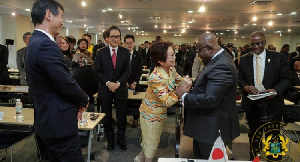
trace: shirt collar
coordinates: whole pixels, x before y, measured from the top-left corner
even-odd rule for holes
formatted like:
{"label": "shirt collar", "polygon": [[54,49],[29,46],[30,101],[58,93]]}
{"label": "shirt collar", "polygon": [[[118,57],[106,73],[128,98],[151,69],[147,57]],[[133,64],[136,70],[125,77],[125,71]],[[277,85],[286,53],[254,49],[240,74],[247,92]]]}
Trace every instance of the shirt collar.
{"label": "shirt collar", "polygon": [[54,42],[55,42],[54,37],[45,31],[41,29],[34,29],[41,32],[47,35],[51,41],[52,40]]}
{"label": "shirt collar", "polygon": [[224,49],[222,48],[212,57],[211,61],[212,60],[224,51]]}
{"label": "shirt collar", "polygon": [[116,54],[117,54],[118,48],[118,46],[114,48],[112,47],[109,45],[109,47],[111,54],[113,53],[112,49],[115,49]]}
{"label": "shirt collar", "polygon": [[[260,57],[260,59],[265,60],[266,56],[266,50],[264,49],[265,50],[261,53],[257,55]],[[256,58],[257,54],[254,54],[253,52],[253,58]]]}

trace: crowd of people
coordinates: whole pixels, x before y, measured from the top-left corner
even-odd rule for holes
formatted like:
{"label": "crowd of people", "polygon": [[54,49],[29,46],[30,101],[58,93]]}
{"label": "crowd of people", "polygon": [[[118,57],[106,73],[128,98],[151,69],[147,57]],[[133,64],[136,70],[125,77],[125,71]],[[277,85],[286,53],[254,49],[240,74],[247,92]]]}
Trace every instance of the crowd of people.
{"label": "crowd of people", "polygon": [[[294,86],[300,84],[300,45],[297,46],[296,52],[289,53],[289,44],[283,45],[280,52],[276,52],[276,48],[271,44],[265,49],[267,43],[264,33],[259,31],[250,34],[250,44],[236,48],[231,42],[224,46],[222,40],[211,33],[204,33],[195,40],[195,44],[191,45],[184,43],[180,45],[165,41],[159,35],[154,42],[145,41],[136,50],[135,37],[129,34],[125,36],[122,43],[121,30],[116,26],[111,26],[103,32],[103,43],[100,39],[95,46],[91,43],[92,37],[87,33],[77,40],[72,36],[60,36],[60,29],[63,24],[62,17],[65,8],[58,2],[54,0],[40,0],[34,3],[31,15],[35,28],[33,33],[28,32],[23,35],[23,40],[26,46],[17,51],[17,63],[21,78],[20,85],[29,85],[35,108],[34,130],[41,143],[46,144],[48,161],[83,161],[78,133],[77,120],[81,118],[81,114],[93,101],[93,92],[97,90],[100,101],[101,112],[106,114],[103,120],[104,129],[106,134],[108,150],[113,150],[116,142],[122,150],[127,150],[126,139],[125,135],[127,122],[126,115],[128,90],[143,91],[139,84],[143,68],[150,69],[146,94],[139,108],[140,115],[135,115],[132,127],[137,127],[140,120],[142,151],[134,158],[134,162],[151,162],[156,154],[164,121],[167,117],[167,110],[180,100],[186,111],[186,116],[183,134],[193,138],[193,144],[194,158],[208,159],[214,142],[221,132],[221,136],[226,145],[240,135],[238,116],[236,106],[236,94],[238,86],[242,93],[242,108],[245,112],[249,126],[250,160],[254,159],[260,146],[259,142],[251,142],[258,128],[268,122],[280,123],[284,105],[284,98],[298,104],[299,95]],[[86,66],[93,65],[99,82],[93,89],[79,86],[70,73],[70,69]],[[7,61],[5,47],[0,46],[1,59],[0,66],[0,84],[8,84],[4,78]],[[254,101],[247,98],[247,94],[257,94],[264,91],[275,93],[271,96]],[[112,113],[113,105],[116,110],[117,132],[114,131]],[[279,132],[274,131],[269,133],[278,134]]]}

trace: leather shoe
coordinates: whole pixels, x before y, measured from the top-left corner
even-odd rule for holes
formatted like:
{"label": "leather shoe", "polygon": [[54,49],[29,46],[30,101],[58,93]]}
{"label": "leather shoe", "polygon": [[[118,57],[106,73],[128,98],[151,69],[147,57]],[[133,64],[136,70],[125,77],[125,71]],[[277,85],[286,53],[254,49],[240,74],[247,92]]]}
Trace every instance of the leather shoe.
{"label": "leather shoe", "polygon": [[119,146],[122,150],[127,150],[127,148],[126,144],[124,140],[118,140],[117,142]]}
{"label": "leather shoe", "polygon": [[109,150],[113,150],[114,148],[114,142],[112,141],[108,141],[107,149]]}
{"label": "leather shoe", "polygon": [[132,127],[133,128],[137,127],[138,125],[138,120],[133,120]]}

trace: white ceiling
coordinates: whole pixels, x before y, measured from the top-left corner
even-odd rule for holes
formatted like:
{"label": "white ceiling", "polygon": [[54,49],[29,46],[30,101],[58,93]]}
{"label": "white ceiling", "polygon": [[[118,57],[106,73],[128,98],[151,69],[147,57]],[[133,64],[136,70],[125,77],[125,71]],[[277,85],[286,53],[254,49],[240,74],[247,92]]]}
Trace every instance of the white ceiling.
{"label": "white ceiling", "polygon": [[[81,0],[60,0],[65,9],[64,18],[64,26],[70,28],[83,28],[84,23],[89,27],[89,32],[98,33],[112,25],[116,25],[120,27],[123,32],[130,33],[127,28],[138,27],[135,31],[141,35],[142,31],[150,36],[163,35],[164,28],[169,35],[179,34],[183,28],[186,28],[186,33],[182,34],[184,36],[193,36],[198,35],[206,31],[217,33],[224,33],[223,36],[240,37],[249,37],[250,33],[254,31],[266,29],[265,33],[268,35],[279,34],[274,31],[280,31],[284,34],[300,34],[300,0],[266,0],[272,2],[266,5],[250,5],[251,0],[160,0],[85,0],[87,7],[81,7]],[[29,12],[23,11],[27,8],[32,8],[33,0],[0,0],[0,14],[9,14],[14,11],[18,14],[31,16]],[[206,12],[203,13],[197,12],[202,2],[206,7]],[[128,23],[122,23],[117,14],[123,14],[123,21],[128,21]],[[251,19],[255,14],[258,20],[254,23]],[[267,24],[271,20],[275,23],[271,28]],[[159,16],[161,19],[150,19],[151,16]],[[102,10],[112,8],[112,11],[102,12]],[[295,15],[289,15],[294,11],[298,13]],[[195,23],[187,23],[193,19]],[[188,13],[189,10],[195,11],[192,13]],[[277,13],[281,13],[284,15],[278,16]],[[71,20],[72,23],[66,22],[66,20]],[[153,28],[157,24],[158,28]],[[237,35],[233,30],[237,30]],[[287,31],[291,28],[291,32]],[[258,25],[253,25],[255,23]]]}

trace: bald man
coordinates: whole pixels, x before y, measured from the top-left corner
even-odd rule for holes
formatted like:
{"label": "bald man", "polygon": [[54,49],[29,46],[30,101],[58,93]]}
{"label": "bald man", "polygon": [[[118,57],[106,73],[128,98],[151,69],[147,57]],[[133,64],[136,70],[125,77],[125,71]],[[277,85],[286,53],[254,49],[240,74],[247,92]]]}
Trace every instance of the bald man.
{"label": "bald man", "polygon": [[193,149],[195,158],[200,159],[208,159],[215,140],[220,136],[219,129],[223,140],[226,143],[238,137],[240,133],[239,129],[238,116],[236,106],[236,93],[238,77],[236,69],[231,57],[225,50],[218,45],[217,39],[213,33],[205,33],[199,37],[196,46],[198,55],[202,60],[205,66],[199,74],[194,82],[193,88],[190,93],[185,93],[181,95],[184,91],[178,88],[177,95],[182,98],[183,104],[187,111],[187,115],[184,130],[184,135],[193,138]]}

